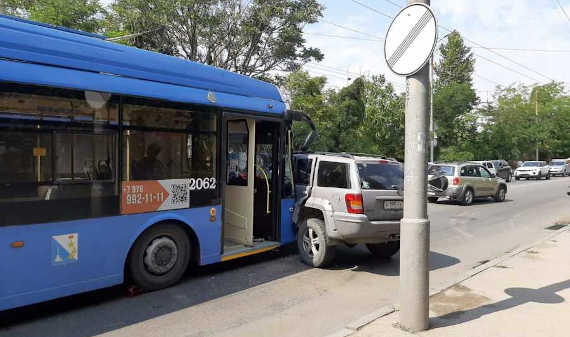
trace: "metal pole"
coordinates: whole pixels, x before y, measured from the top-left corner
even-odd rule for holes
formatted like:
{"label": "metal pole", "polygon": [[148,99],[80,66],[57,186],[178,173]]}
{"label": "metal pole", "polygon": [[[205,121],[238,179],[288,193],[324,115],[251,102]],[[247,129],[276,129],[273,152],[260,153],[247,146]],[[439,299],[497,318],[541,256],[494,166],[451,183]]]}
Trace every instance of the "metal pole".
{"label": "metal pole", "polygon": [[[424,330],[429,327],[429,299],[428,295],[429,283],[428,264],[430,223],[427,217],[426,191],[427,187],[426,161],[429,103],[429,65],[426,64],[418,73],[407,77],[407,84],[408,94],[406,100],[405,127],[405,178],[404,201],[404,217],[401,222],[400,280],[400,326],[405,330],[415,332]],[[429,5],[430,0],[408,0],[408,4],[419,2]]]}
{"label": "metal pole", "polygon": [[430,132],[430,162],[434,163],[434,131],[433,110],[433,54],[430,59],[430,126],[429,124]]}
{"label": "metal pole", "polygon": [[[538,85],[535,90],[535,96],[536,94],[535,101],[535,120],[538,126]],[[536,161],[539,161],[539,143],[538,138],[537,136],[536,145]]]}

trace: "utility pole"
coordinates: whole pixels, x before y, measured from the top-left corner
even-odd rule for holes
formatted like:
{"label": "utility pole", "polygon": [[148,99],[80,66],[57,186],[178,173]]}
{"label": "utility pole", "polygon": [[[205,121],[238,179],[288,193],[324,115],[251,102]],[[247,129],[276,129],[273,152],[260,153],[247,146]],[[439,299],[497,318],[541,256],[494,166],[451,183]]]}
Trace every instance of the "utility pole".
{"label": "utility pole", "polygon": [[430,122],[429,126],[430,132],[430,162],[434,163],[434,141],[435,135],[434,131],[433,110],[433,70],[434,66],[433,55],[432,55],[429,62],[430,66]]}
{"label": "utility pole", "polygon": [[[408,94],[406,98],[405,127],[405,178],[404,201],[404,216],[401,222],[400,279],[400,324],[403,329],[414,332],[425,330],[429,327],[429,282],[428,263],[430,224],[427,215],[426,191],[427,187],[427,169],[426,156],[428,133],[428,121],[430,90],[429,70],[430,66],[426,63],[421,70],[406,78]],[[415,3],[422,3],[429,6],[431,0],[408,0],[408,5]]]}
{"label": "utility pole", "polygon": [[[539,87],[537,86],[535,90],[535,120],[537,127],[538,125],[538,91]],[[536,147],[536,161],[539,161],[539,145],[538,134],[537,132]]]}

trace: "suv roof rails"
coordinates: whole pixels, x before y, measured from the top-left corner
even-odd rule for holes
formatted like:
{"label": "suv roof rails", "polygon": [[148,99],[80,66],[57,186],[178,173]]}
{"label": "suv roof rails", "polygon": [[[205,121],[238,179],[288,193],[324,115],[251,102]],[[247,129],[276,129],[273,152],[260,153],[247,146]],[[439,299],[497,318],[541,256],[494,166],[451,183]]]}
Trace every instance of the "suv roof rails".
{"label": "suv roof rails", "polygon": [[351,152],[337,152],[315,151],[299,151],[297,152],[293,152],[293,154],[314,154],[332,156],[336,156],[354,159],[354,157],[367,157],[383,159],[398,162],[398,160],[390,157],[388,157],[381,155],[361,153]]}

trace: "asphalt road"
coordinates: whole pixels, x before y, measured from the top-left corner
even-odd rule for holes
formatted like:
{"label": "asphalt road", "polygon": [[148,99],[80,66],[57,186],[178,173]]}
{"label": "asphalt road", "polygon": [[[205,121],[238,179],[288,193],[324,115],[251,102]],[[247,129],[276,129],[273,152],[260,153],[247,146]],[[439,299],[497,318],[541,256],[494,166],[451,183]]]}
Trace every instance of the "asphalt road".
{"label": "asphalt road", "polygon": [[[165,290],[127,298],[125,289],[121,286],[0,313],[0,336],[84,337],[102,334],[106,336],[289,336],[324,336],[339,329],[349,322],[386,304],[397,302],[399,263],[399,254],[387,261],[376,260],[361,245],[354,248],[340,247],[335,265],[327,269],[309,269],[299,261],[293,246],[257,256],[191,270],[180,284]],[[428,205],[431,224],[430,287],[436,288],[484,262],[523,245],[533,242],[552,232],[547,228],[562,218],[570,219],[570,197],[566,196],[570,178],[553,178],[548,181],[522,181],[510,183],[506,201],[500,204],[490,200],[476,201],[470,208],[447,202]]]}

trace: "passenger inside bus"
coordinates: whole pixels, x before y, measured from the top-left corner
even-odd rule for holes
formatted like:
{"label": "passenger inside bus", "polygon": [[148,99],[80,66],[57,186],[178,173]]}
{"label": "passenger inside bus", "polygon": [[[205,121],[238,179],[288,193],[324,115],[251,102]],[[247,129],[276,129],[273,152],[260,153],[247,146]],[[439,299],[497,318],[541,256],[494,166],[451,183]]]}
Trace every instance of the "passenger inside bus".
{"label": "passenger inside bus", "polygon": [[158,143],[154,142],[149,145],[146,151],[147,155],[139,161],[138,161],[134,167],[133,174],[133,178],[136,180],[155,180],[163,178],[165,175],[165,167],[163,163],[158,159],[158,155],[159,155],[162,149]]}

